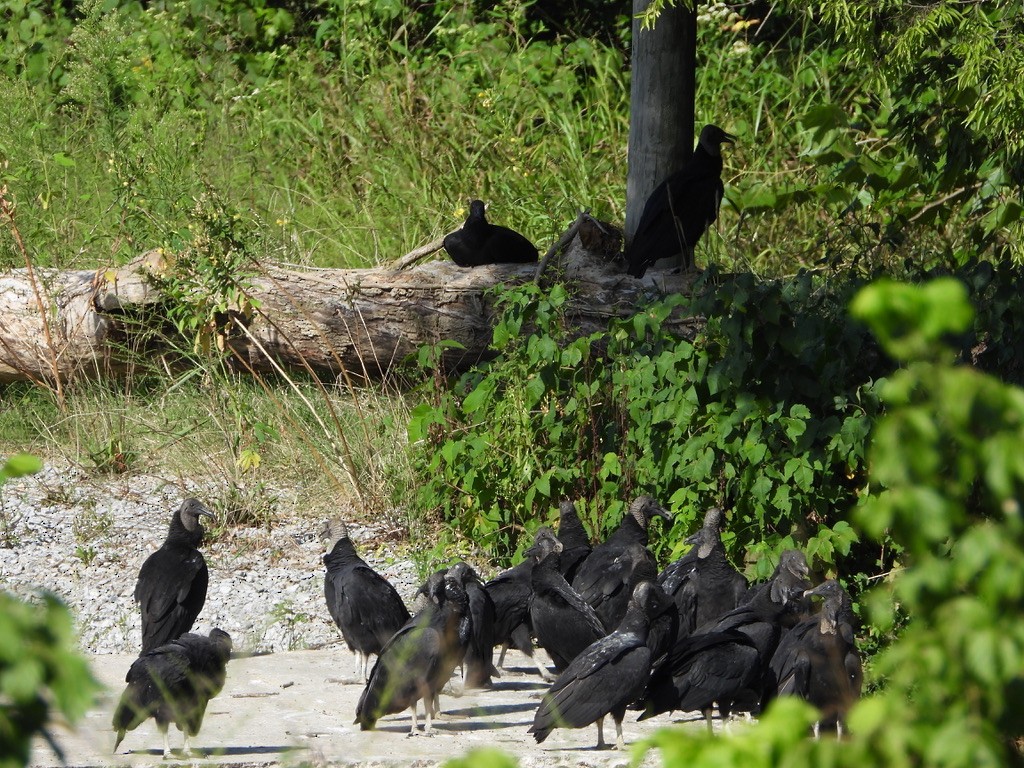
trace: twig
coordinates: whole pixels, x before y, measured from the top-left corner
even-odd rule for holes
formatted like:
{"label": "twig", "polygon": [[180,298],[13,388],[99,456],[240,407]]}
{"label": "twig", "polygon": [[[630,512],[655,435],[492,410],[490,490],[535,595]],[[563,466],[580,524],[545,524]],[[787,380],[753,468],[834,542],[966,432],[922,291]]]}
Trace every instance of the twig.
{"label": "twig", "polygon": [[913,223],[935,208],[940,206],[958,197],[967,192],[972,192],[981,186],[981,181],[973,185],[961,187],[942,197],[929,203],[923,207],[912,216],[907,219],[908,223]]}
{"label": "twig", "polygon": [[7,217],[11,231],[18,247],[24,257],[30,282],[32,286],[41,321],[43,325],[44,338],[50,355],[50,362],[55,384],[55,391],[61,413],[65,411],[65,399],[57,359],[57,354],[54,346],[49,323],[43,299],[30,257],[14,218],[14,205],[8,196],[8,189],[5,184],[0,190],[0,213]]}
{"label": "twig", "polygon": [[445,235],[423,246],[417,248],[396,260],[390,265],[390,269],[398,271],[409,267],[428,256],[434,253],[442,248]]}
{"label": "twig", "polygon": [[589,209],[580,211],[574,222],[566,232],[551,246],[538,265],[534,278],[534,281],[539,283],[543,272],[545,271],[550,260],[555,254],[563,250],[572,240],[577,234],[582,223],[589,215]]}
{"label": "twig", "polygon": [[[312,404],[299,388],[295,382],[285,371],[254,335],[250,331],[247,326],[234,316],[233,321],[238,328],[259,350],[274,369],[287,383],[296,395],[301,399],[328,439],[332,439],[330,432]],[[362,504],[365,500],[365,496],[353,463],[350,450],[343,431],[339,430],[339,435],[345,449],[341,454],[343,468],[358,499]]]}

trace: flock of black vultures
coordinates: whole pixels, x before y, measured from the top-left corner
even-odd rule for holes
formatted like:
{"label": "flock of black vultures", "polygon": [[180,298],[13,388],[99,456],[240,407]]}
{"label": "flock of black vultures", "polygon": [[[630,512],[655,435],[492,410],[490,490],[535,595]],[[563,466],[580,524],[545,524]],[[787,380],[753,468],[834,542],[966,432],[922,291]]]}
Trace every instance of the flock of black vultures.
{"label": "flock of black vultures", "polygon": [[[380,717],[410,708],[413,734],[417,732],[417,702],[424,702],[426,734],[439,710],[439,693],[461,666],[464,688],[489,688],[510,646],[533,658],[541,676],[552,684],[538,707],[530,731],[540,743],[557,727],[578,728],[596,723],[599,747],[604,746],[602,723],[610,713],[616,725],[616,744],[622,746],[622,719],[631,707],[643,719],[670,711],[703,711],[710,727],[714,707],[724,719],[734,712],[757,713],[775,696],[798,695],[819,708],[821,724],[834,725],[841,735],[844,715],[861,691],[861,662],[855,645],[850,598],[834,579],[812,588],[802,552],[786,550],[768,582],[752,585],[729,563],[721,540],[724,512],[716,507],[707,512],[703,526],[686,540],[693,548],[659,572],[648,546],[648,526],[653,517],[672,518],[652,497],[639,496],[608,540],[593,546],[571,501],[562,501],[557,533],[541,527],[522,562],[485,583],[465,561],[432,574],[418,591],[411,615],[393,586],[359,557],[341,520],[325,525],[326,606],[358,664],[366,683],[354,716],[361,729],[372,729]],[[142,653],[127,672],[127,686],[112,717],[118,746],[126,732],[154,716],[169,756],[167,725],[173,721],[185,735],[185,751],[200,727],[207,703],[222,689],[232,645],[227,633],[214,628],[207,637],[188,633],[205,601],[209,574],[198,547],[204,534],[199,517],[210,514],[196,499],[189,499],[173,514],[166,542],[143,563],[135,592],[142,613]],[[534,655],[535,643],[552,658],[555,676]],[[501,648],[496,668],[493,653]]]}

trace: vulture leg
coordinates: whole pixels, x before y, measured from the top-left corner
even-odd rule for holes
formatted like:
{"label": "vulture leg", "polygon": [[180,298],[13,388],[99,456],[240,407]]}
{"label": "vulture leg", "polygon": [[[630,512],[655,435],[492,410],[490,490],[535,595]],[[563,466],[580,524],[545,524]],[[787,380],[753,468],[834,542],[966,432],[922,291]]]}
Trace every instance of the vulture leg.
{"label": "vulture leg", "polygon": [[184,756],[189,757],[195,756],[191,746],[189,733],[185,731],[184,736],[184,743],[183,752]]}
{"label": "vulture leg", "polygon": [[424,736],[432,736],[432,723],[434,712],[435,714],[434,708],[435,702],[433,696],[429,696],[424,699],[425,705],[425,721]]}
{"label": "vulture leg", "polygon": [[168,724],[163,724],[158,726],[162,732],[164,743],[163,759],[169,759],[172,755],[169,743]]}
{"label": "vulture leg", "polygon": [[598,731],[597,749],[605,749],[607,746],[603,736],[603,730],[604,716],[601,716],[596,722],[597,731]]}
{"label": "vulture leg", "polygon": [[626,746],[623,735],[622,722],[622,718],[617,718],[614,720],[616,729],[616,749],[622,750],[626,748]]}
{"label": "vulture leg", "polygon": [[498,668],[504,668],[504,661],[506,653],[510,645],[506,643],[501,646],[501,649],[498,661]]}
{"label": "vulture leg", "polygon": [[714,734],[713,723],[713,710],[710,706],[704,710],[704,714],[706,722],[707,727],[709,734]]}
{"label": "vulture leg", "polygon": [[417,702],[413,701],[411,708],[411,728],[408,737],[414,737],[417,733]]}
{"label": "vulture leg", "polygon": [[820,740],[820,721],[816,721],[813,726],[813,737],[815,741]]}
{"label": "vulture leg", "polygon": [[532,659],[536,665],[539,673],[544,680],[548,682],[553,682],[556,678],[556,676],[549,672],[537,656],[533,656]]}

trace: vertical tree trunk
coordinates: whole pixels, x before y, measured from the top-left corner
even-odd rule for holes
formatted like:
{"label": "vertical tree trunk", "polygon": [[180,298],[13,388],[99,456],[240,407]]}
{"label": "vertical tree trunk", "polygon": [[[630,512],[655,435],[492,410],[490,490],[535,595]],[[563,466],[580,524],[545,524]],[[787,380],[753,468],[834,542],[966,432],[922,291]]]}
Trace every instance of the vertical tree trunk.
{"label": "vertical tree trunk", "polygon": [[650,0],[633,0],[631,92],[625,239],[629,244],[638,225],[645,201],[658,184],[682,165],[692,154],[694,142],[693,128],[694,122],[696,51],[696,0],[691,10],[682,4],[662,10],[653,29],[641,29],[637,16],[649,5]]}

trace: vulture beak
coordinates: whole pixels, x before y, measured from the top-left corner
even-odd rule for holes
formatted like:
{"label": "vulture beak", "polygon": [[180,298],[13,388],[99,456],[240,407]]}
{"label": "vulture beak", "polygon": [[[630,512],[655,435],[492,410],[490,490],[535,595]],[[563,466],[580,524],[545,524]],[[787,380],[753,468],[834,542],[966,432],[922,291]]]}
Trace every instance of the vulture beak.
{"label": "vulture beak", "polygon": [[812,596],[819,597],[823,597],[827,595],[827,592],[831,584],[827,581],[812,589],[806,590],[803,593],[803,597],[808,597]]}
{"label": "vulture beak", "polygon": [[669,523],[673,522],[673,516],[669,511],[659,505],[654,511],[654,514],[662,518]]}
{"label": "vulture beak", "polygon": [[722,134],[722,138],[723,142],[728,142],[726,143],[734,144],[737,137],[727,132],[723,131]]}

